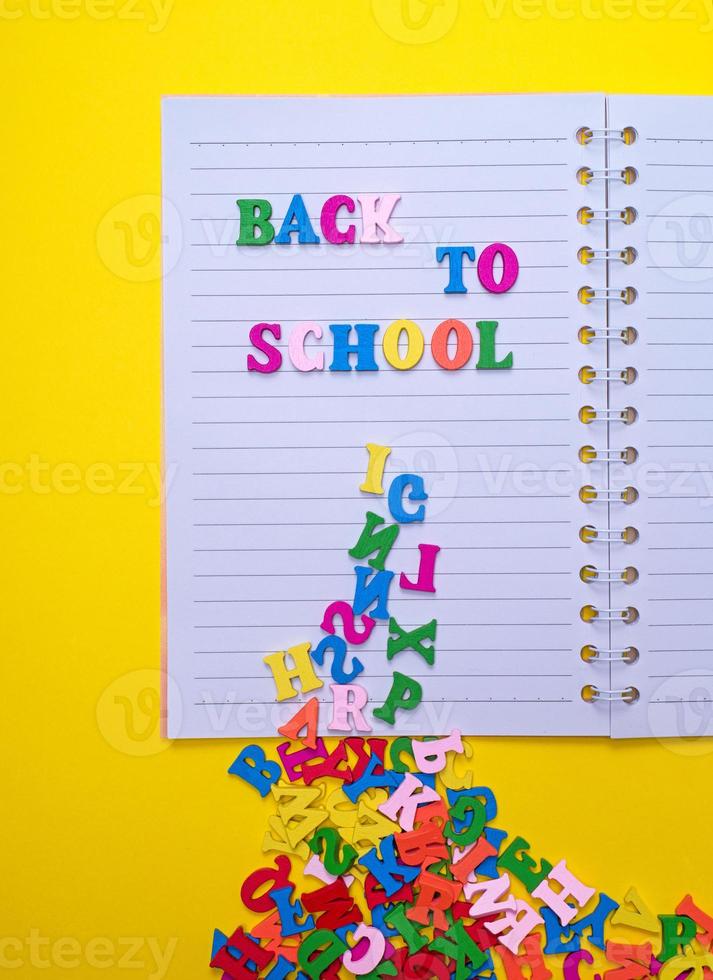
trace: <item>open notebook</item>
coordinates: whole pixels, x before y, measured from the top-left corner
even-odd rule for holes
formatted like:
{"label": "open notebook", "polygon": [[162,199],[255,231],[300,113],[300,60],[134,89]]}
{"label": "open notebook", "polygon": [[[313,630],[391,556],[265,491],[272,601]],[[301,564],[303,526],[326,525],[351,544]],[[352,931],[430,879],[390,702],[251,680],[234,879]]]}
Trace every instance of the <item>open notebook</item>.
{"label": "open notebook", "polygon": [[[435,665],[407,649],[397,665],[424,688],[419,708],[400,713],[393,728],[373,718],[374,732],[555,735],[668,736],[713,734],[713,99],[552,95],[352,98],[167,98],[163,104],[163,195],[183,239],[164,248],[165,461],[172,475],[166,501],[168,732],[173,738],[272,735],[306,697],[279,704],[264,656],[325,637],[320,625],[327,604],[354,599],[354,547],[369,510],[390,519],[386,499],[361,493],[369,443],[391,447],[385,475],[421,474],[429,495],[424,523],[404,524],[387,566],[414,575],[421,541],[439,545],[436,593],[390,590],[389,611],[406,628],[438,619]],[[386,661],[386,626],[356,649],[372,707],[387,699],[396,664]],[[330,663],[314,667],[325,682],[318,699],[330,702]],[[418,363],[403,370],[420,337],[426,342]],[[396,320],[413,321],[414,334],[388,331]],[[474,351],[463,366],[448,370],[466,352],[470,336]],[[445,320],[459,320],[466,328],[439,328]]]}

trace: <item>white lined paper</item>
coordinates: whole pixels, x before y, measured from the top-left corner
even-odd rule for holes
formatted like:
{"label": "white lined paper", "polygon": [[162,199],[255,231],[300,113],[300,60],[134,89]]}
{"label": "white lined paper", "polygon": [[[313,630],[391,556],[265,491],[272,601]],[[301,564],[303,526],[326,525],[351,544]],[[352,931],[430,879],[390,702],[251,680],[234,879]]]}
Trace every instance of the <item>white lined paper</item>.
{"label": "white lined paper", "polygon": [[615,167],[627,160],[639,170],[638,182],[617,192],[617,201],[636,206],[640,219],[625,232],[640,254],[632,270],[616,270],[617,282],[634,278],[640,297],[632,311],[640,336],[637,348],[612,350],[618,364],[637,363],[640,375],[631,391],[640,415],[630,432],[616,436],[640,448],[640,459],[635,468],[641,499],[631,509],[631,521],[641,528],[640,542],[625,550],[640,570],[640,582],[630,590],[642,615],[638,623],[621,629],[641,649],[638,663],[616,668],[614,686],[633,684],[642,692],[636,705],[618,707],[611,715],[614,736],[700,736],[713,734],[713,486],[713,180],[713,102],[706,98],[616,96],[610,100],[611,126],[635,125],[639,136],[634,146],[613,148]]}
{"label": "white lined paper", "polygon": [[[608,706],[582,704],[580,691],[593,677],[578,652],[591,635],[578,610],[592,595],[577,573],[591,555],[577,534],[590,515],[576,494],[583,481],[596,483],[602,467],[579,465],[582,346],[576,341],[582,315],[575,290],[586,281],[599,286],[603,274],[580,266],[575,255],[582,244],[603,244],[575,221],[578,206],[597,203],[600,190],[578,186],[574,172],[601,152],[577,145],[573,134],[581,124],[603,126],[604,100],[598,96],[341,99],[168,99],[164,101],[164,195],[181,214],[187,245],[165,283],[165,452],[178,469],[167,499],[168,667],[180,705],[169,702],[169,734],[175,737],[268,735],[297,709],[296,700],[275,706],[273,681],[261,657],[323,635],[318,626],[328,602],[353,597],[353,561],[348,555],[369,509],[386,515],[385,501],[359,493],[369,441],[393,446],[386,477],[412,471],[425,476],[430,494],[425,524],[404,526],[386,567],[414,573],[420,541],[440,545],[435,597],[392,589],[390,610],[405,627],[439,619],[435,668],[406,652],[390,665],[385,658],[386,625],[380,625],[369,644],[349,651],[363,661],[371,708],[386,697],[393,668],[421,679],[425,697],[418,711],[399,717],[395,730],[426,734],[459,729],[471,734],[609,734]],[[285,358],[281,371],[264,376],[246,371],[249,326],[258,321],[279,322],[287,332],[297,322],[380,324],[382,333],[393,319],[410,318],[423,327],[427,341],[437,322],[461,317],[475,334],[476,319],[498,319],[498,351],[515,355],[511,371],[440,370],[427,351],[417,369],[401,373],[385,365],[377,342],[378,373],[297,373]],[[316,229],[320,202],[331,193],[401,192],[393,223],[407,238],[403,245],[237,247],[236,197],[268,197],[278,224],[293,193],[302,193]],[[444,296],[447,271],[435,261],[435,244],[485,244],[498,240],[513,245],[522,266],[517,286],[503,297],[485,294],[467,272],[468,295]],[[317,691],[328,722],[329,688]]]}

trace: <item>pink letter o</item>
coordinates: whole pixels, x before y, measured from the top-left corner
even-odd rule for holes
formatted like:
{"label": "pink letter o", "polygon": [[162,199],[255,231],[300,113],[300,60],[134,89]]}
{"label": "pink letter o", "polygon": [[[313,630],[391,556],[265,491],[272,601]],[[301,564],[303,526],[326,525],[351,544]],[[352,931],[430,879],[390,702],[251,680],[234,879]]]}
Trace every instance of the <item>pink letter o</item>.
{"label": "pink letter o", "polygon": [[[492,293],[504,293],[511,289],[518,277],[519,271],[519,263],[515,252],[507,245],[500,243],[494,243],[485,248],[479,257],[477,264],[477,272],[479,280],[483,288]],[[497,256],[501,257],[503,265],[501,280],[497,282],[494,277],[494,264]]]}

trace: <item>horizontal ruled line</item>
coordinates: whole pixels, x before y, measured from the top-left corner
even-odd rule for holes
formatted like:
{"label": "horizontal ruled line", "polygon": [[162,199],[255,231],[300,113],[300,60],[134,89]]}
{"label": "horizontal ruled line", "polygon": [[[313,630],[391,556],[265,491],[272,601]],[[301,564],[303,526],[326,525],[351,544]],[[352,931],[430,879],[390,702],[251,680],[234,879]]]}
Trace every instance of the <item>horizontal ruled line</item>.
{"label": "horizontal ruled line", "polygon": [[[475,397],[493,398],[502,397],[571,397],[571,392],[547,392],[525,391],[523,392],[499,392],[495,395],[491,392],[446,393],[432,393],[378,394],[374,393],[362,394],[318,394],[309,393],[302,395],[270,395],[270,400],[282,399],[295,400],[336,399],[340,400],[349,399],[359,399],[371,401],[383,398],[419,399],[419,401],[428,398],[465,398],[469,399]],[[192,400],[250,400],[262,398],[261,394],[247,395],[191,395]],[[233,373],[229,371],[217,370],[215,371],[196,371],[191,373]],[[561,370],[559,369],[542,369],[546,370]]]}
{"label": "horizontal ruled line", "polygon": [[[700,467],[693,469],[671,469],[663,467],[660,472],[662,476],[678,474],[699,474],[703,475],[713,473],[713,469]],[[558,471],[562,473],[566,471]],[[558,472],[557,470],[552,472]]]}
{"label": "horizontal ruled line", "polygon": [[[522,627],[532,628],[537,627],[571,627],[573,622],[539,622],[535,623],[529,622],[455,623],[440,621],[440,627],[466,627],[470,628],[493,627],[501,628]],[[194,624],[192,629],[276,629],[275,625],[256,624],[252,625],[238,624]],[[314,629],[314,623],[301,623],[299,624],[280,624],[280,629]],[[400,624],[403,629],[414,629],[423,624]],[[700,624],[704,625],[713,625],[713,624]]]}
{"label": "horizontal ruled line", "polygon": [[[572,647],[471,647],[467,650],[457,647],[438,647],[438,653],[567,653],[572,653]],[[195,654],[203,656],[220,656],[224,655],[246,657],[260,657],[264,654],[265,650],[192,650]],[[371,650],[370,653],[386,653],[386,648]],[[370,677],[375,676],[370,673]]]}
{"label": "horizontal ruled line", "polygon": [[[320,451],[326,449],[364,449],[363,442],[354,444],[306,446],[302,445],[280,446],[193,446],[192,450],[239,450],[248,451],[303,450],[314,449]],[[569,444],[547,444],[528,443],[524,444],[450,444],[450,448],[458,449],[479,448],[568,448]],[[434,444],[415,445],[409,444],[400,446],[399,449],[413,449],[444,448],[440,445]]]}
{"label": "horizontal ruled line", "polygon": [[[195,471],[190,474],[194,476],[207,477],[222,476],[271,476],[302,475],[306,476],[319,475],[333,475],[342,476],[363,475],[363,470],[354,471],[332,470],[316,471],[301,469],[286,471]],[[479,474],[492,473],[491,469],[440,469],[429,472],[435,472],[439,474]],[[562,473],[569,473],[570,469],[566,468],[556,469],[537,469],[528,467],[525,474]],[[670,473],[709,473],[713,470],[671,470]],[[517,471],[519,476],[523,471]]]}
{"label": "horizontal ruled line", "polygon": [[713,602],[713,597],[695,597],[688,596],[684,597],[650,597],[645,601],[652,602],[662,602],[666,601],[671,602]]}
{"label": "horizontal ruled line", "polygon": [[[713,240],[685,239],[678,239],[674,241],[670,239],[659,240],[649,239],[649,244],[681,245],[679,244],[693,244],[697,245],[706,244],[713,244]],[[676,318],[660,318],[650,317],[647,319],[678,319]],[[678,216],[682,218],[686,216]],[[689,218],[694,216],[688,216]]]}
{"label": "horizontal ruled line", "polygon": [[[443,267],[439,265],[427,266],[423,265],[413,266],[405,266],[389,264],[388,266],[335,266],[331,267],[315,266],[270,267],[266,268],[244,267],[212,268],[192,268],[188,271],[195,273],[225,273],[246,272],[252,274],[260,273],[293,272],[297,273],[310,272],[328,273],[333,272],[383,272],[406,271],[424,271],[443,272]],[[569,268],[566,264],[528,265],[519,264],[520,270],[560,270]],[[213,219],[193,218],[192,221],[219,220]]]}
{"label": "horizontal ruled line", "polygon": [[[677,678],[679,674],[650,674],[647,676],[651,679],[666,679]],[[713,677],[713,673],[704,673],[696,671],[696,672],[693,676],[697,678],[708,678]],[[665,703],[661,701],[655,703]]]}
{"label": "horizontal ruled line", "polygon": [[[214,293],[197,294],[192,292],[191,298],[263,298],[267,299],[290,298],[322,298],[334,296],[344,298],[355,297],[363,299],[378,296],[444,296],[443,289],[427,291],[392,291],[378,292],[371,290],[367,293],[323,292],[313,293],[302,292],[298,293],[282,293],[274,292],[218,294]],[[511,295],[566,295],[568,290],[518,290]]]}
{"label": "horizontal ruled line", "polygon": [[[557,699],[525,699],[521,698],[501,699],[494,698],[480,699],[473,698],[463,699],[444,698],[438,699],[429,699],[425,698],[419,703],[426,704],[456,703],[471,704],[481,703],[506,704],[568,704],[573,703],[572,699],[563,698]],[[228,706],[233,705],[237,706],[253,704],[266,706],[276,704],[274,700],[265,702],[256,700],[248,701],[200,701],[194,702],[194,706]],[[324,704],[331,703],[321,699],[317,699]]]}
{"label": "horizontal ruled line", "polygon": [[709,142],[713,142],[713,139],[701,137],[646,137],[646,142],[674,142],[678,143],[685,142],[704,143]]}
{"label": "horizontal ruled line", "polygon": [[684,699],[683,697],[667,696],[666,699],[659,699],[653,698],[649,700],[649,705],[665,705],[670,706],[677,703],[684,704],[713,703],[713,699],[708,698],[696,699]]}
{"label": "horizontal ruled line", "polygon": [[[569,217],[567,213],[548,213],[527,212],[510,214],[501,213],[489,214],[460,214],[446,215],[430,214],[421,216],[404,214],[398,215],[393,215],[391,219],[401,224],[411,221],[444,220],[445,221],[463,219],[469,220],[490,219],[496,220],[509,219],[561,219]],[[502,193],[565,193],[568,188],[510,189],[489,189],[464,188],[458,189],[448,188],[444,189],[415,189],[410,191],[409,195],[455,193],[462,194],[481,193],[485,194]],[[384,245],[403,244],[399,242],[384,242]],[[314,223],[318,223],[315,218]]]}
{"label": "horizontal ruled line", "polygon": [[[501,318],[498,323],[502,324],[513,321],[553,320],[568,320],[569,316],[559,315],[543,315],[527,316],[509,316]],[[257,321],[253,318],[247,319],[219,318],[207,318],[203,319],[191,319],[190,323],[220,323],[243,324],[253,324]],[[345,322],[343,316],[339,316],[315,321],[324,324]],[[444,317],[426,317],[418,316],[419,322],[441,322]],[[379,314],[372,316],[372,320],[382,320],[393,318],[392,314]]]}
{"label": "horizontal ruled line", "polygon": [[[514,219],[525,218],[564,218],[567,214],[549,213],[530,213],[524,214],[514,214],[498,215],[461,213],[453,214],[428,214],[424,215],[408,214],[397,215],[392,220],[398,221],[401,231],[407,232],[411,230],[407,227],[409,222],[448,221],[506,218]],[[197,224],[214,223],[227,224],[233,222],[237,225],[239,221],[238,213],[229,215],[193,216],[187,219]],[[389,246],[400,244],[415,244],[411,242],[389,242],[384,240],[375,242],[355,242],[348,245],[339,245],[338,248],[343,249],[343,253],[336,253],[335,257],[340,254],[349,255],[354,254],[356,246],[375,245],[383,244]],[[318,252],[326,251],[319,246],[331,244],[327,240],[301,243]],[[308,217],[312,225],[319,226],[319,218],[315,215]],[[412,191],[413,194],[441,193],[434,191]],[[383,267],[371,266],[365,271],[376,271]],[[213,243],[219,245],[234,244],[232,241]],[[493,193],[490,191],[469,191],[466,193]],[[433,265],[428,268],[437,269],[439,265]],[[278,246],[292,243],[277,243]],[[293,271],[293,268],[282,271]],[[345,268],[338,271],[349,271]],[[270,191],[270,196],[274,196]]]}
{"label": "horizontal ruled line", "polygon": [[[278,420],[226,421],[221,420],[203,421],[192,421],[191,425],[251,425],[275,425],[334,424],[338,425],[353,424],[364,424],[368,425],[394,423],[394,419],[349,419],[345,420],[317,419],[313,420],[305,419]],[[461,418],[451,419],[429,419],[429,423],[466,424],[500,422],[504,423],[517,422],[570,422],[571,418],[565,417],[541,418],[529,417],[527,418],[490,418],[468,419]],[[420,420],[410,420],[400,419],[403,423],[417,424]],[[684,420],[669,420],[673,421],[686,421]],[[667,421],[665,420],[651,420],[655,421]]]}
{"label": "horizontal ruled line", "polygon": [[[332,579],[337,578],[346,578],[354,580],[354,571],[341,573],[317,572],[304,572],[286,573],[282,572],[266,573],[194,573],[193,578],[246,578],[250,579],[263,577],[272,579],[279,578],[304,578],[311,577]],[[506,572],[493,572],[489,571],[452,572],[439,571],[439,577],[453,577],[489,575],[518,575],[523,573],[518,570]],[[535,573],[529,572],[525,574],[552,575],[558,576],[574,574],[574,572],[559,572],[539,571]],[[193,549],[194,552],[218,551],[225,552],[240,553],[243,549]],[[416,570],[403,572],[407,575],[417,575]]]}
{"label": "horizontal ruled line", "polygon": [[[536,341],[508,342],[508,347],[564,346],[571,346],[571,341]],[[192,344],[191,349],[229,349],[254,350],[254,344]],[[272,346],[281,351],[289,351],[289,344],[271,343]],[[376,339],[374,345],[375,349],[383,349],[383,344]],[[432,345],[428,342],[424,342],[424,349],[430,349]],[[419,318],[423,320],[426,318]]]}
{"label": "horizontal ruled line", "polygon": [[[193,527],[354,527],[359,528],[364,526],[364,521],[246,521],[245,523],[215,524],[194,524]],[[440,521],[436,518],[428,521],[429,525],[435,525],[440,526],[452,524],[460,526],[467,525],[492,524],[523,525],[530,526],[533,521]],[[193,551],[241,551],[241,548],[194,548]],[[537,521],[538,525],[550,525],[557,524],[571,526],[574,521]],[[446,572],[442,574],[458,575],[458,572]],[[656,523],[654,520],[648,523]]]}
{"label": "horizontal ruled line", "polygon": [[[281,597],[261,598],[219,598],[197,599],[192,600],[194,604],[252,604],[275,603],[279,604],[290,603],[329,603],[333,601],[332,597],[309,597],[289,598]],[[507,603],[542,602],[571,601],[572,597],[499,597],[490,597],[480,598],[471,596],[462,598],[448,598],[436,596],[429,596],[429,603],[460,602],[500,602]],[[419,595],[411,596],[404,595],[396,597],[392,596],[389,601],[391,605],[401,602],[412,604],[421,602],[423,597]]]}
{"label": "horizontal ruled line", "polygon": [[[448,546],[448,551],[511,551],[515,550],[524,551],[572,551],[572,545],[520,545],[516,546],[494,545],[456,545]],[[309,547],[261,548],[240,548],[241,552],[275,551],[280,553],[298,551],[316,551],[320,552],[337,551],[344,555],[344,548],[325,548]],[[407,551],[411,549],[394,547],[391,552]],[[231,527],[232,525],[215,524],[210,527]],[[333,499],[329,497],[324,499]]]}
{"label": "horizontal ruled line", "polygon": [[[481,241],[457,242],[445,242],[441,240],[424,240],[418,241],[413,239],[404,243],[411,246],[416,245],[448,245],[453,246],[489,244]],[[508,238],[509,244],[568,244],[568,239],[532,239],[516,240]],[[220,243],[212,242],[190,242],[189,247],[204,247],[217,248],[226,247],[234,244],[231,242]],[[360,244],[361,249],[369,249],[369,243]],[[376,248],[384,243],[374,243],[372,247]],[[218,195],[232,197],[235,195]],[[694,244],[701,244],[699,241]]]}
{"label": "horizontal ruled line", "polygon": [[[567,340],[519,340],[508,342],[508,347],[571,347],[571,342]],[[255,350],[255,344],[191,344],[191,350]],[[290,349],[287,344],[271,344],[275,349],[281,351],[286,351]],[[375,342],[373,347],[377,350],[383,350],[383,345]],[[713,340],[709,345],[691,344],[690,347],[709,346],[713,347]],[[425,342],[424,347],[427,351],[432,346]],[[537,372],[540,368],[530,368]]]}
{"label": "horizontal ruled line", "polygon": [[655,521],[651,520],[647,522],[651,525],[671,525],[684,526],[689,525],[696,526],[703,525],[708,526],[712,521],[681,521],[677,520],[661,521]]}
{"label": "horizontal ruled line", "polygon": [[[188,169],[192,172],[241,172],[245,171],[274,172],[309,172],[357,171],[374,170],[381,171],[414,169],[420,171],[428,169],[471,169],[473,164],[465,162],[460,163],[376,164],[340,164],[316,165],[308,163],[283,166],[267,166],[262,163],[254,165],[214,165],[192,166]],[[546,192],[565,193],[569,188],[530,187],[522,188],[500,188],[491,189],[477,188],[460,189],[453,191],[448,188],[433,189],[431,193],[482,193],[486,194],[505,193],[542,193]],[[288,192],[263,191],[253,193],[245,197],[255,197],[259,193],[272,196],[293,196]],[[425,193],[418,189],[413,188],[404,193],[414,194]],[[360,190],[355,192],[354,196],[376,192]],[[302,195],[317,194],[321,192],[305,190]],[[381,191],[382,195],[396,192]]]}
{"label": "horizontal ruled line", "polygon": [[[525,142],[529,143],[544,142],[567,142],[567,137],[493,137],[467,138],[431,138],[372,140],[310,140],[232,141],[228,140],[216,141],[190,141],[189,146],[243,146],[247,147],[258,146],[316,146],[333,145],[337,146],[356,145],[364,146],[377,145],[421,145],[425,144],[438,145],[444,144],[489,143],[512,143]],[[553,164],[541,164],[547,166]]]}
{"label": "horizontal ruled line", "polygon": [[[219,370],[195,370],[190,373],[194,374],[231,374],[235,375],[252,373],[246,368],[241,369]],[[565,367],[539,368],[517,367],[508,369],[508,373],[516,373],[530,371],[552,371],[563,372],[569,370]],[[444,369],[440,367],[427,367],[418,365],[417,374],[426,373],[436,373],[443,374]],[[372,374],[378,374],[380,369],[369,372]],[[326,375],[329,375],[329,370]]]}
{"label": "horizontal ruled line", "polygon": [[[357,496],[280,496],[268,497],[263,495],[256,497],[192,497],[193,502],[233,502],[242,501],[259,502],[295,500],[306,501],[350,500],[364,502],[364,498]],[[491,494],[458,495],[458,500],[467,499],[544,499],[567,498],[570,494],[527,494],[523,493],[510,495],[495,492]],[[439,495],[431,494],[428,499],[435,500],[454,500],[453,495]]]}
{"label": "horizontal ruled line", "polygon": [[[406,193],[410,197],[420,194],[456,194],[489,193],[489,191],[475,187],[420,187],[407,190],[401,188],[397,190],[361,188],[356,194],[401,194],[402,198]],[[267,196],[271,198],[276,197],[286,197],[291,199],[294,195],[292,191],[260,190],[240,191],[242,198],[250,198]],[[503,163],[502,167],[566,167],[567,163],[524,163]],[[337,192],[314,187],[309,190],[302,192],[302,197],[333,197]],[[456,166],[477,168],[482,167],[498,167],[496,163],[463,163]],[[218,191],[219,196],[225,196],[236,197],[238,191]],[[195,191],[190,197],[205,197],[205,192]],[[420,170],[424,168],[418,164],[413,164],[408,168]],[[261,168],[247,168],[251,169],[263,169]],[[435,163],[435,167],[441,166]]]}
{"label": "horizontal ruled line", "polygon": [[[534,678],[565,679],[573,677],[572,673],[530,674],[515,673],[501,674],[494,674],[474,672],[451,674],[439,671],[437,676],[451,678],[503,678],[511,679],[524,678]],[[265,674],[258,675],[194,675],[193,679],[198,681],[225,680],[265,680]],[[379,674],[369,673],[368,678],[373,679],[387,679],[392,678],[394,674]],[[425,674],[410,673],[409,676],[418,679],[434,678],[434,673]],[[330,675],[322,675],[325,680]]]}
{"label": "horizontal ruled line", "polygon": [[[544,214],[530,213],[526,214],[494,215],[472,214],[459,213],[450,215],[440,214],[414,215],[410,214],[397,215],[393,220],[397,220],[401,225],[415,221],[420,222],[424,221],[437,220],[449,221],[504,217],[509,218],[554,218],[567,217],[563,214]],[[210,216],[190,216],[189,221],[198,223],[217,222],[223,224],[240,220],[237,213],[226,216],[222,215]],[[319,220],[317,216],[308,216],[311,224],[319,226]],[[313,247],[322,244],[321,239],[316,242],[299,243]],[[493,193],[492,191],[482,190],[470,190],[463,193]],[[438,191],[411,191],[412,194],[442,193]],[[359,242],[359,246],[371,244],[377,245],[381,242]],[[402,242],[391,242],[383,241],[384,245],[403,244]],[[350,254],[354,249],[345,248],[345,254]],[[277,196],[272,192],[265,192],[271,196]],[[438,266],[432,266],[435,270]],[[507,193],[512,193],[508,189]]]}
{"label": "horizontal ruled line", "polygon": [[[274,171],[281,173],[290,172],[311,173],[315,171],[354,170],[362,171],[367,170],[468,170],[478,165],[471,163],[332,163],[328,164],[294,163],[284,167],[267,167],[262,162],[251,166],[229,166],[225,165],[209,167],[190,167],[191,173],[224,173],[241,172],[247,170],[258,170],[266,173]],[[552,188],[548,187],[515,187],[511,189],[526,194],[539,194]],[[509,188],[504,187],[481,191],[485,194],[506,194],[510,192]],[[471,193],[477,188],[458,188],[458,194]],[[367,191],[356,191],[355,196],[368,193]],[[418,194],[417,189],[402,193]],[[567,187],[558,187],[557,191],[567,191]],[[382,191],[383,194],[397,193],[393,191]],[[304,190],[303,194],[318,193]],[[271,191],[264,191],[266,195]]]}
{"label": "horizontal ruled line", "polygon": [[698,653],[700,652],[713,653],[713,648],[658,648],[654,649],[650,649],[650,653]]}

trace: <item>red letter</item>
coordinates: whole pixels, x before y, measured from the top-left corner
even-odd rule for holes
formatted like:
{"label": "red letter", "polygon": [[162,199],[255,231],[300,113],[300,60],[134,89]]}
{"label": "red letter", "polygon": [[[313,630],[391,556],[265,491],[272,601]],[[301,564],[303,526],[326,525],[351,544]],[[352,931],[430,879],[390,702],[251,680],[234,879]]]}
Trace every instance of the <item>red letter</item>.
{"label": "red letter", "polygon": [[[468,361],[471,356],[473,348],[473,339],[470,330],[460,319],[448,319],[439,324],[432,335],[431,344],[431,350],[433,358],[439,366],[447,370],[454,370],[462,368]],[[452,358],[449,356],[448,345],[452,332],[455,332],[456,344],[456,349]]]}

